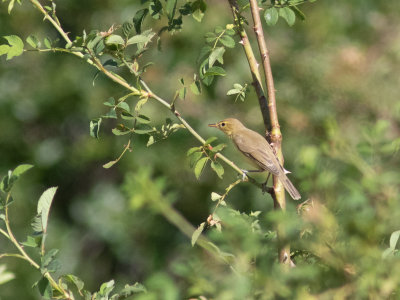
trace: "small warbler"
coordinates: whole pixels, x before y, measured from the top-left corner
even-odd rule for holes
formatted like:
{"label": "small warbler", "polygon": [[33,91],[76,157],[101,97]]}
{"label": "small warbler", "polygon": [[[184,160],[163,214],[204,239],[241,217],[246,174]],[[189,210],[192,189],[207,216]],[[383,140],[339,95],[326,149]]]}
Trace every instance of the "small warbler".
{"label": "small warbler", "polygon": [[260,172],[267,171],[278,177],[278,178],[290,195],[295,200],[299,200],[301,196],[290,180],[287,178],[286,174],[291,172],[284,169],[280,163],[274,151],[265,138],[258,133],[245,127],[239,120],[232,118],[228,118],[215,124],[210,124],[207,126],[217,128],[226,134],[231,138],[233,142],[240,152],[248,158],[252,164],[258,168],[258,170],[254,170]]}

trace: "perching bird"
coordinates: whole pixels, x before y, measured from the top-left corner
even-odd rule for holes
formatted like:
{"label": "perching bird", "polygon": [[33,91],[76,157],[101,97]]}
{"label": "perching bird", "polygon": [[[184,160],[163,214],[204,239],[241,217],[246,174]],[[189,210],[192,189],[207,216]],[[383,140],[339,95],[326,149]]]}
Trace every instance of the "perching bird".
{"label": "perching bird", "polygon": [[218,128],[230,137],[240,152],[250,159],[251,163],[257,167],[259,171],[267,171],[278,177],[278,178],[290,195],[294,200],[298,200],[302,197],[288,178],[287,178],[286,173],[290,173],[283,168],[272,148],[265,138],[258,133],[245,127],[239,120],[232,118],[228,118],[215,124],[210,124],[207,126]]}

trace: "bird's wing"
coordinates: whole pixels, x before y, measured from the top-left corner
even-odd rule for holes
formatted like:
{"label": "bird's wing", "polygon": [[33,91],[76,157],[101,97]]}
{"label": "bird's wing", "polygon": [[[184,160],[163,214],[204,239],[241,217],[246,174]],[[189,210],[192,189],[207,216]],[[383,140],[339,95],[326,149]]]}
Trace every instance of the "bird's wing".
{"label": "bird's wing", "polygon": [[260,135],[253,131],[249,131],[244,134],[238,134],[233,136],[233,139],[238,149],[246,156],[257,164],[261,168],[268,171],[274,175],[278,175],[281,173],[282,169],[271,147],[265,139]]}

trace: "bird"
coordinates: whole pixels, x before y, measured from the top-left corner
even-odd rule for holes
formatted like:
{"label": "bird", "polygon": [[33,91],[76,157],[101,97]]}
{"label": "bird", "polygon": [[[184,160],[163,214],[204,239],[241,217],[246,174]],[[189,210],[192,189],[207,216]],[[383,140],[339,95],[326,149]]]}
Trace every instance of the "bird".
{"label": "bird", "polygon": [[[289,179],[286,174],[291,172],[284,169],[270,144],[268,142],[262,135],[252,130],[247,128],[238,120],[234,118],[227,118],[217,123],[207,125],[210,127],[214,127],[220,130],[228,136],[233,142],[236,147],[243,155],[249,159],[252,164],[258,169],[252,172],[262,172],[267,171],[271,174],[278,177],[279,180],[293,199],[297,200],[301,199],[301,195]],[[250,171],[243,170],[244,174]]]}

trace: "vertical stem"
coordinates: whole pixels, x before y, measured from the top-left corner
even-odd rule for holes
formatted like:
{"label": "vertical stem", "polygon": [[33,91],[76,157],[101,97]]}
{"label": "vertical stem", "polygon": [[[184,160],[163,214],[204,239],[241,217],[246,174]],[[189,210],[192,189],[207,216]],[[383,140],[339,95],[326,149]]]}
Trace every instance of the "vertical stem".
{"label": "vertical stem", "polygon": [[250,68],[253,80],[253,85],[257,94],[260,108],[262,114],[265,127],[266,131],[266,136],[268,133],[267,129],[270,125],[267,101],[265,97],[263,86],[261,80],[261,76],[258,69],[259,64],[258,64],[251,46],[246,32],[243,27],[243,21],[239,13],[238,6],[236,0],[228,0],[231,7],[234,19],[235,24],[237,28],[237,32],[241,39],[240,43],[241,43],[245,52]]}
{"label": "vertical stem", "polygon": [[[254,30],[258,44],[264,72],[267,89],[269,114],[271,122],[271,141],[276,152],[279,160],[282,165],[284,160],[281,147],[282,137],[279,124],[276,105],[275,90],[274,83],[268,49],[266,43],[259,13],[260,9],[256,0],[250,0],[251,13],[254,24]],[[290,264],[290,245],[284,242],[284,224],[279,224],[277,228],[279,259],[282,264]],[[274,175],[274,192],[275,190],[274,205],[274,209],[285,211],[286,207],[285,192],[282,183]]]}

